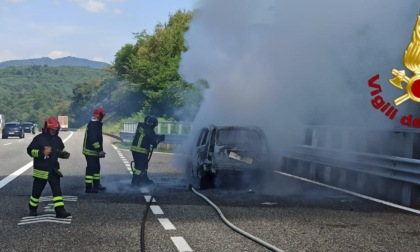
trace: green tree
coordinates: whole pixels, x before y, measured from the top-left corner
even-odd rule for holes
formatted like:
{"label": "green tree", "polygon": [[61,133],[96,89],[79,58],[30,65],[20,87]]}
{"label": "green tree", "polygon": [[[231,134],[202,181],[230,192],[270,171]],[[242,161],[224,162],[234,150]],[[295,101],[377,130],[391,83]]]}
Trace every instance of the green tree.
{"label": "green tree", "polygon": [[[185,105],[185,97],[181,97],[185,90],[191,90],[195,87],[184,81],[178,73],[179,65],[181,58],[181,54],[187,50],[184,44],[184,34],[188,29],[190,20],[192,19],[193,13],[188,11],[177,11],[174,15],[170,15],[168,24],[157,24],[153,35],[148,36],[143,33],[142,36],[138,36],[136,57],[131,56],[123,62],[129,63],[126,66],[125,78],[132,83],[131,85],[135,92],[142,93],[145,98],[142,102],[142,111],[160,116],[165,115],[171,117],[178,117],[175,112]],[[116,55],[126,55],[127,48],[124,50]]]}

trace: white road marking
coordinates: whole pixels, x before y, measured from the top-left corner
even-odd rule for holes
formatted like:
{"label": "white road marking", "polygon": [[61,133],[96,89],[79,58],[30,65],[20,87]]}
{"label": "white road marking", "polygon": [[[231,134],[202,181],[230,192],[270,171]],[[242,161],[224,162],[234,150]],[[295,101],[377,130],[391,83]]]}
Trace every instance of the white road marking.
{"label": "white road marking", "polygon": [[[33,166],[33,161],[30,162],[17,170],[11,174],[0,181],[0,189],[6,185],[10,182],[12,181],[20,175]],[[73,135],[73,132],[71,132],[71,133],[67,138],[62,141],[65,142]]]}
{"label": "white road marking", "polygon": [[151,205],[150,208],[155,215],[157,215],[164,214],[161,208],[157,205]]}
{"label": "white road marking", "polygon": [[[183,237],[171,237],[172,240],[175,245],[180,252],[186,252],[193,251]],[[167,230],[176,230],[175,226],[171,223],[169,219],[165,218],[158,218],[159,221],[166,231]],[[129,172],[132,174],[131,167],[131,163],[128,162],[126,158],[122,155],[121,151],[116,146],[112,145],[114,149],[115,149],[125,165]],[[151,205],[150,208],[152,212],[156,215],[162,215],[164,214],[161,208],[157,205]],[[155,204],[156,200],[151,195],[144,195],[146,202],[150,202],[151,199]],[[148,192],[150,191],[146,188],[140,188],[141,192],[144,194],[150,193]]]}
{"label": "white road marking", "polygon": [[418,210],[403,206],[375,198],[361,194],[350,191],[332,186],[321,183],[304,178],[303,178],[289,174],[278,171],[273,172],[277,173],[290,177],[297,179],[315,184],[332,189],[339,191],[365,199],[393,207],[418,214],[420,214],[420,211]]}
{"label": "white road marking", "polygon": [[72,218],[72,216],[70,216],[66,218],[57,218],[56,219],[55,214],[47,214],[43,215],[33,216],[23,217],[21,220],[18,224],[19,225],[31,224],[36,223],[47,222],[65,224],[71,224]]}
{"label": "white road marking", "polygon": [[[150,202],[151,196],[149,195],[144,195],[144,197],[146,201],[146,202]],[[152,202],[156,202],[155,197],[154,199],[153,197]]]}
{"label": "white road marking", "polygon": [[4,146],[13,144],[11,143],[2,144],[4,145]]}
{"label": "white road marking", "polygon": [[[77,196],[73,196],[64,195],[62,196],[63,200],[64,201],[77,201]],[[40,197],[39,202],[52,201],[53,201],[53,196],[42,196],[44,197]]]}
{"label": "white road marking", "polygon": [[165,218],[158,218],[159,221],[166,231],[167,230],[176,230],[175,226],[171,223],[169,219]]}
{"label": "white road marking", "polygon": [[[54,212],[54,203],[50,203],[45,206],[44,207],[44,212],[48,212],[50,213],[36,216],[28,216],[22,217],[22,218],[18,224],[18,225],[31,224],[33,223],[48,222],[66,224],[71,224],[72,216],[70,216],[66,218],[57,218],[56,219],[55,214],[51,214],[51,212]],[[77,201],[77,196],[62,195],[63,201]],[[53,196],[42,196],[44,197],[40,197],[39,202],[42,202],[53,201]]]}
{"label": "white road marking", "polygon": [[130,164],[121,152],[120,149],[119,149],[114,145],[111,146],[116,150],[118,155],[119,155],[126,167],[130,174],[132,174],[131,166]]}
{"label": "white road marking", "polygon": [[44,207],[44,211],[47,212],[54,212],[55,211],[54,208],[54,203],[49,203],[48,205]]}
{"label": "white road marking", "polygon": [[183,252],[188,252],[193,251],[189,245],[188,244],[183,237],[171,237],[172,240],[176,247],[177,247],[178,251]]}

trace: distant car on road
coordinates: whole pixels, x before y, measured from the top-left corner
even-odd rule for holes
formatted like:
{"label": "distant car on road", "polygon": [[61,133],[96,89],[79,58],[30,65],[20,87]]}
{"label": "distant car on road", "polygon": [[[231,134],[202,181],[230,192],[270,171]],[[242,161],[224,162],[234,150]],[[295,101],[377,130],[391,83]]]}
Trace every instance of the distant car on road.
{"label": "distant car on road", "polygon": [[214,186],[214,178],[220,173],[241,175],[245,173],[255,174],[256,175],[263,173],[266,168],[270,158],[269,147],[265,134],[261,128],[254,126],[220,126],[210,125],[201,129],[196,138],[190,154],[189,161],[192,177],[198,180],[200,189],[207,189]]}
{"label": "distant car on road", "polygon": [[24,130],[24,132],[29,133],[35,134],[35,127],[34,123],[30,122],[24,122],[22,123]]}
{"label": "distant car on road", "polygon": [[23,126],[20,122],[7,122],[3,128],[2,131],[2,138],[5,139],[6,139],[11,136],[15,136],[20,138],[24,138],[25,136],[25,134]]}

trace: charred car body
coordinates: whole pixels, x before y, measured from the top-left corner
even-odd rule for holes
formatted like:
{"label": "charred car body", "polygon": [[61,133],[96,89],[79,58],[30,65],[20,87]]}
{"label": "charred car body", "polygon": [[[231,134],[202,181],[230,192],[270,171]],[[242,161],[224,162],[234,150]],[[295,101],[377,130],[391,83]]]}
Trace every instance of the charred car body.
{"label": "charred car body", "polygon": [[267,164],[270,157],[268,142],[264,133],[259,127],[253,126],[246,127],[244,126],[220,126],[210,125],[201,129],[198,134],[190,155],[190,165],[192,177],[198,180],[201,189],[206,189],[214,186],[214,180],[216,176],[223,173],[228,174],[238,174],[248,173],[255,174],[262,173],[267,168]]}

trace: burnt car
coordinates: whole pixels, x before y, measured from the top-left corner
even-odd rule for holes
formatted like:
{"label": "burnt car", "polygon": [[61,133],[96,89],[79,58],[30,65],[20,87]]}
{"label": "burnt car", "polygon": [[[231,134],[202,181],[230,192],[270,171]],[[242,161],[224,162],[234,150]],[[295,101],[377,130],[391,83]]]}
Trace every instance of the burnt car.
{"label": "burnt car", "polygon": [[2,138],[5,139],[6,139],[11,136],[15,136],[20,138],[24,138],[25,134],[24,135],[24,130],[23,125],[19,122],[9,122],[5,124],[2,130]]}
{"label": "burnt car", "polygon": [[29,133],[35,134],[35,126],[33,122],[24,122],[22,123],[24,130],[24,132]]}
{"label": "burnt car", "polygon": [[215,186],[214,181],[216,176],[220,176],[220,174],[239,174],[247,173],[256,175],[263,172],[267,169],[267,165],[270,158],[270,153],[267,139],[262,129],[255,126],[220,126],[210,125],[201,129],[198,134],[195,141],[189,157],[192,177],[197,180],[201,189],[207,189]]}

